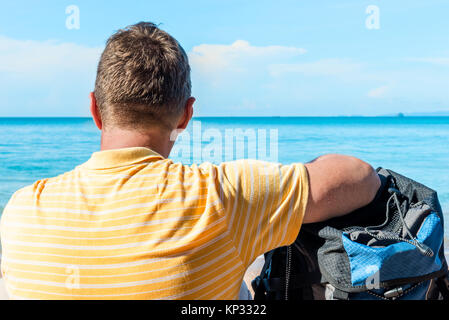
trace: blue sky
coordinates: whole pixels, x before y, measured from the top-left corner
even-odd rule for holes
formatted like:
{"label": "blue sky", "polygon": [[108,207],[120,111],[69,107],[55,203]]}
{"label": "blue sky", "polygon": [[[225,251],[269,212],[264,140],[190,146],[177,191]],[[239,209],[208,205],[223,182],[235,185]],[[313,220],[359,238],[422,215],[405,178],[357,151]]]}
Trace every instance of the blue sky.
{"label": "blue sky", "polygon": [[[192,68],[193,94],[197,99],[195,110],[197,116],[279,116],[374,115],[421,112],[449,111],[449,2],[445,0],[379,0],[263,1],[210,0],[206,1],[60,1],[16,1],[2,2],[0,9],[0,116],[88,116],[88,94],[93,88],[96,66],[106,39],[117,29],[141,21],[161,22],[161,27],[177,38],[189,55]],[[79,29],[68,29],[66,8],[72,4],[79,8]],[[366,22],[373,14],[366,11],[370,5],[378,8],[379,29],[367,29]]]}

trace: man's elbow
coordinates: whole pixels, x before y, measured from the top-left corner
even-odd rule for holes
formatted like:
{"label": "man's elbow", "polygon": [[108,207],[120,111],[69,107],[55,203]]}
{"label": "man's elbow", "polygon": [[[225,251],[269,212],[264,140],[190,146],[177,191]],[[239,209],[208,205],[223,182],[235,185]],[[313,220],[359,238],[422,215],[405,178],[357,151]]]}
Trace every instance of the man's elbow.
{"label": "man's elbow", "polygon": [[359,163],[357,167],[358,172],[360,176],[359,179],[359,184],[361,188],[365,191],[360,193],[364,196],[364,199],[361,199],[363,203],[361,203],[362,206],[366,205],[372,201],[375,197],[380,187],[381,183],[379,177],[377,173],[371,165],[359,159],[357,159]]}
{"label": "man's elbow", "polygon": [[370,203],[375,197],[380,187],[381,183],[378,175],[374,168],[368,163],[358,158],[350,156],[344,156],[347,164],[345,169],[348,180],[346,182],[350,185],[348,189],[353,189],[353,193],[357,195],[358,200],[355,206],[360,207],[364,206]]}
{"label": "man's elbow", "polygon": [[362,193],[362,197],[367,203],[373,200],[380,186],[380,180],[377,173],[370,164],[358,158],[352,156],[337,154],[327,154],[321,156],[314,160],[318,162],[327,162],[328,165],[333,167],[333,170],[337,177],[336,180],[338,186],[338,182],[343,183],[348,183],[363,192],[357,192],[358,194]]}
{"label": "man's elbow", "polygon": [[374,198],[380,186],[380,180],[376,172],[371,165],[357,158],[350,156],[334,154],[329,154],[320,157],[305,165],[309,173],[309,189],[308,216],[306,215],[305,223],[321,221],[351,212],[370,203]]}

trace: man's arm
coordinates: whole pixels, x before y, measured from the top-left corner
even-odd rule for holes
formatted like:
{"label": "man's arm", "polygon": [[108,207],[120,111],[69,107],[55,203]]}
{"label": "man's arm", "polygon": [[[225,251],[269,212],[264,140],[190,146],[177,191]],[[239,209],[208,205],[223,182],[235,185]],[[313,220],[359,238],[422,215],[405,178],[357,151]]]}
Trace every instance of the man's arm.
{"label": "man's arm", "polygon": [[370,203],[374,198],[381,184],[378,176],[374,169],[367,163],[354,157],[334,154],[329,154],[318,158],[311,162],[306,164],[309,180],[309,195],[303,223],[308,223],[319,222],[349,213]]}

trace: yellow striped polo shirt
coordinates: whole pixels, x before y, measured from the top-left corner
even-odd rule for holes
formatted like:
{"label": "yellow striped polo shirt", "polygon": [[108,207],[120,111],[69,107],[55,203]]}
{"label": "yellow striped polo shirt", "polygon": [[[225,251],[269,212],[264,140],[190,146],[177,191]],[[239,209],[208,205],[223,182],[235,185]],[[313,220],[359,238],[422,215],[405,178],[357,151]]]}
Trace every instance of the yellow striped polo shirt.
{"label": "yellow striped polo shirt", "polygon": [[236,299],[246,269],[257,256],[277,247],[291,244],[297,236],[303,219],[308,196],[308,179],[304,164],[283,165],[254,160],[231,161],[216,165],[209,163],[189,166],[173,162],[146,148],[127,148],[95,152],[87,162],[60,176],[41,180],[16,192],[9,201],[1,218],[2,272],[10,298],[20,299]]}

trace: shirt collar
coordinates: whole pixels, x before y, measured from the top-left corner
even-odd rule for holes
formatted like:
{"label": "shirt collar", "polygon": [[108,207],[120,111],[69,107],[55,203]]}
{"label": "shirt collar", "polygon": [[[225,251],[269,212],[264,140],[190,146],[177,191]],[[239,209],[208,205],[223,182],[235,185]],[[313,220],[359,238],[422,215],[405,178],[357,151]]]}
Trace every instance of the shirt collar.
{"label": "shirt collar", "polygon": [[133,147],[129,148],[116,149],[94,152],[91,157],[88,161],[81,165],[82,168],[93,169],[105,169],[124,166],[138,163],[155,161],[165,158],[153,150],[143,147]]}

